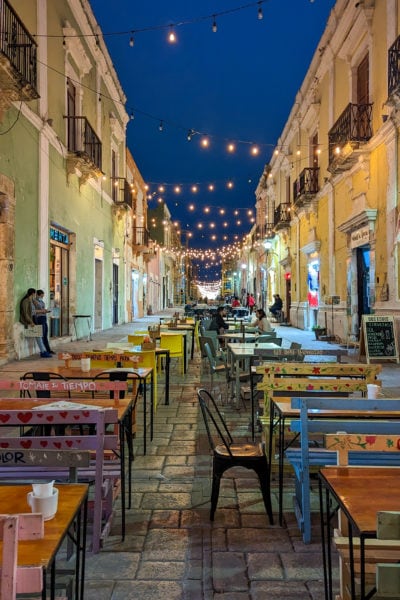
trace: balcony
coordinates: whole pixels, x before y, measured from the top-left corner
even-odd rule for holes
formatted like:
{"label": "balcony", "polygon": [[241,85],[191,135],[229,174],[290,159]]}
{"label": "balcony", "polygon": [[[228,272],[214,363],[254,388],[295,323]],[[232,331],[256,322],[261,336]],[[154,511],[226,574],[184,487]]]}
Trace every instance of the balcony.
{"label": "balcony", "polygon": [[289,228],[291,219],[292,218],[291,213],[291,203],[281,203],[275,208],[274,213],[274,227],[275,231],[282,229]]}
{"label": "balcony", "polygon": [[348,170],[357,162],[359,154],[361,153],[360,144],[367,143],[372,136],[372,104],[354,104],[350,103],[342,113],[339,118],[329,132],[328,136],[329,140],[329,163],[328,170],[333,174],[339,173]]}
{"label": "balcony", "polygon": [[388,99],[395,105],[400,103],[400,35],[389,49],[388,54]]}
{"label": "balcony", "polygon": [[102,143],[91,126],[86,117],[68,116],[63,116],[67,121],[67,143],[68,147],[67,164],[67,175],[79,173],[80,185],[84,184],[89,178],[102,176]]}
{"label": "balcony", "polygon": [[134,193],[135,193],[133,185],[128,182],[125,178],[119,177],[111,177],[112,191],[112,197],[115,205],[117,206],[128,207],[132,209],[134,208],[135,200]]}
{"label": "balcony", "polygon": [[296,180],[293,185],[293,201],[296,208],[298,208],[312,201],[319,190],[319,167],[310,167],[304,169]]}
{"label": "balcony", "polygon": [[154,254],[154,242],[151,238],[149,232],[146,228],[142,227],[133,227],[132,234],[132,247],[133,251],[137,254],[152,255]]}
{"label": "balcony", "polygon": [[267,222],[265,223],[257,226],[256,229],[256,236],[257,240],[271,239],[275,237],[274,227],[274,223],[272,222]]}
{"label": "balcony", "polygon": [[37,90],[37,44],[33,38],[26,29],[16,13],[6,0],[0,1],[0,17],[1,21],[0,30],[0,119],[3,112],[9,108],[14,101],[30,101],[39,97]]}

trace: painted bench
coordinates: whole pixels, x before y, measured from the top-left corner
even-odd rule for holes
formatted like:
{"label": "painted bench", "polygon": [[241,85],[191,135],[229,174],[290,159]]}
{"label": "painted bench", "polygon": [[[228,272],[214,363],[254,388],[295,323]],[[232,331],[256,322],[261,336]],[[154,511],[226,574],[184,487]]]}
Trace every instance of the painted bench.
{"label": "painted bench", "polygon": [[[370,436],[379,435],[396,435],[400,430],[400,399],[382,399],[315,397],[296,397],[291,400],[292,408],[300,410],[300,418],[291,420],[291,430],[299,434],[300,442],[300,447],[296,448],[292,446],[286,449],[285,454],[287,460],[294,469],[295,479],[295,512],[304,543],[311,543],[311,530],[310,469],[337,464],[337,449],[319,448],[310,448],[310,434],[315,433],[324,435],[332,433],[343,432],[350,434],[361,434]],[[400,452],[383,451],[379,450],[362,453],[352,448],[349,453],[349,464],[353,465],[388,466],[400,466]],[[320,411],[332,411],[332,416],[325,414],[323,419]],[[334,412],[341,413],[340,418],[335,417]],[[342,416],[348,411],[348,417]]]}
{"label": "painted bench", "polygon": [[43,538],[44,534],[44,525],[43,516],[39,514],[2,514],[0,517],[0,538],[2,541],[2,553],[0,587],[0,596],[2,600],[16,600],[17,594],[32,594],[42,592],[43,584],[42,568],[38,566],[34,567],[18,567],[17,563],[18,559],[18,544],[20,540],[30,540]]}
{"label": "painted bench", "polygon": [[[2,481],[30,481],[34,479],[52,479],[69,481],[71,476],[70,468],[79,470],[74,479],[93,483],[94,491],[93,540],[93,552],[99,552],[101,539],[109,529],[113,511],[115,492],[118,488],[122,473],[119,458],[118,435],[105,433],[107,425],[116,425],[118,421],[118,413],[116,409],[76,408],[56,408],[57,400],[50,404],[28,409],[21,408],[17,409],[5,408],[4,399],[0,408],[0,475]],[[52,435],[44,434],[45,426],[50,424],[54,426],[61,425],[72,428],[64,435]],[[90,451],[91,459],[89,465],[85,464],[85,451]],[[92,427],[86,429],[85,434],[79,433],[76,428],[87,425]],[[10,399],[10,407],[16,399]],[[103,512],[105,524],[103,529]],[[44,454],[36,453],[45,450]],[[27,431],[21,434],[21,429]]]}
{"label": "painted bench", "polygon": [[311,393],[325,395],[349,396],[353,394],[366,395],[368,383],[381,383],[376,379],[381,369],[381,365],[368,365],[360,363],[349,364],[331,363],[267,362],[255,367],[257,380],[256,388],[259,393],[263,394],[263,415],[260,419],[263,429],[266,444],[269,449],[272,467],[275,468],[276,463],[275,458],[274,415],[270,415],[271,401],[277,397],[307,396]]}

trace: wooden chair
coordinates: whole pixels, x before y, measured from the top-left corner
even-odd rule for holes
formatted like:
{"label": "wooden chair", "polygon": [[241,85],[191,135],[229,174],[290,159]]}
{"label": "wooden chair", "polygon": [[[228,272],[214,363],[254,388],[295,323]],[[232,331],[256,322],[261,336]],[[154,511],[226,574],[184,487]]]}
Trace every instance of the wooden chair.
{"label": "wooden chair", "polygon": [[38,566],[34,567],[18,567],[18,544],[20,540],[30,540],[43,538],[44,534],[44,525],[43,516],[39,514],[2,514],[0,517],[0,538],[3,542],[2,547],[1,575],[0,584],[0,596],[2,600],[16,600],[17,594],[32,594],[41,593],[43,588],[43,577],[42,568]]}
{"label": "wooden chair", "polygon": [[225,422],[211,394],[206,389],[200,389],[197,393],[204,422],[210,446],[213,452],[213,466],[210,520],[213,521],[218,501],[221,478],[225,471],[233,467],[241,466],[255,471],[258,477],[265,507],[270,523],[273,524],[273,518],[269,482],[269,464],[265,452],[264,446],[260,443],[234,442]]}

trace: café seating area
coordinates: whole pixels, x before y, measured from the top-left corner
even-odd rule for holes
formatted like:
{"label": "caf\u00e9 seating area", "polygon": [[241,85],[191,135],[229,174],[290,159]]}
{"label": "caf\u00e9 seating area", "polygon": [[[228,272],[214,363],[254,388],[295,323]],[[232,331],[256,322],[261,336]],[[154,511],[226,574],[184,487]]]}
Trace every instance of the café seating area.
{"label": "caf\u00e9 seating area", "polygon": [[[329,599],[329,585],[340,600],[354,599],[347,591],[353,585],[349,560],[349,536],[342,516],[339,524],[334,511],[329,532],[332,539],[335,526],[342,536],[336,547],[330,546],[330,561],[322,561],[322,536],[318,488],[318,468],[311,467],[309,509],[311,545],[303,541],[304,531],[297,521],[293,497],[299,499],[295,471],[285,451],[286,444],[301,456],[301,443],[292,432],[299,409],[291,403],[297,398],[325,396],[334,405],[335,398],[349,402],[377,393],[376,402],[396,396],[396,385],[391,378],[398,366],[366,365],[343,353],[342,348],[315,341],[305,332],[290,331],[278,326],[275,333],[283,345],[236,338],[236,327],[232,329],[232,339],[213,339],[212,359],[224,370],[211,376],[209,357],[201,357],[207,342],[196,342],[195,324],[175,318],[130,324],[93,337],[93,341],[74,341],[58,349],[58,356],[46,362],[47,376],[40,380],[36,374],[44,363],[34,359],[0,367],[0,417],[12,419],[34,412],[40,426],[34,435],[27,435],[26,425],[15,444],[35,444],[30,450],[31,461],[40,460],[41,443],[61,444],[60,451],[66,463],[50,471],[63,503],[69,485],[81,486],[81,495],[70,515],[71,525],[80,517],[81,536],[88,535],[80,549],[86,548],[84,576],[75,551],[65,538],[61,546],[62,558],[51,555],[44,569],[68,565],[70,584],[63,586],[56,575],[56,597],[72,597],[89,599],[98,597],[100,585],[103,598],[126,597],[130,594],[179,597],[184,587],[203,599],[211,593],[235,594],[239,590],[285,598]],[[246,452],[257,448],[265,458],[263,474],[236,464],[222,449],[221,460],[229,460],[220,470],[212,451],[197,393],[202,388],[205,411],[210,393],[228,430],[228,449],[231,440]],[[168,354],[160,354],[162,333],[176,335],[175,329],[183,333],[186,366],[181,356],[170,363]],[[102,475],[90,477],[90,469],[96,470],[97,448],[71,448],[77,441],[87,444],[101,432],[103,441]],[[18,515],[31,512],[26,500],[30,486],[19,486]],[[369,591],[377,567],[371,557],[366,584]],[[92,427],[95,418],[107,411],[109,425]],[[44,540],[57,521],[57,517],[44,522]],[[357,570],[354,584],[359,595],[363,572]],[[142,343],[133,347],[127,335],[142,336]],[[296,351],[299,360],[289,361],[284,353]],[[313,431],[318,452],[322,432]],[[65,413],[69,412],[75,427],[65,423]],[[254,427],[256,417],[262,421],[262,432]],[[145,366],[144,357],[154,356],[151,366]],[[252,394],[248,392],[251,375],[255,382]],[[10,466],[0,464],[1,478]],[[16,482],[9,480],[0,489],[14,486]],[[343,571],[339,571],[338,551],[342,557]],[[10,401],[27,403],[11,408]],[[82,464],[73,463],[80,452]],[[331,485],[327,472],[323,485]],[[209,414],[208,426],[215,426]],[[20,380],[26,372],[33,375]],[[49,576],[47,594],[51,595]],[[149,342],[153,348],[141,348]],[[0,444],[8,443],[3,435]]]}

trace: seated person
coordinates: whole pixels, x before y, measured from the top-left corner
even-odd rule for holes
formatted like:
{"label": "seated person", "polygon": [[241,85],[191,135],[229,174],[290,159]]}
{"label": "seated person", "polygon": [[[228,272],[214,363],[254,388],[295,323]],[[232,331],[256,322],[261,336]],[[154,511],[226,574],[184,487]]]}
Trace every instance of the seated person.
{"label": "seated person", "polygon": [[259,332],[261,333],[265,333],[274,331],[274,329],[272,328],[265,312],[263,309],[257,309],[256,314],[256,318],[251,324],[252,327],[256,327]]}
{"label": "seated person", "polygon": [[231,303],[232,308],[238,307],[241,306],[240,302],[237,296],[234,296],[233,300],[232,301],[232,305]]}
{"label": "seated person", "polygon": [[226,315],[226,311],[224,306],[219,306],[215,315],[213,318],[209,327],[209,330],[217,331],[218,334],[223,334],[229,327],[228,323],[223,319]]}
{"label": "seated person", "polygon": [[272,315],[275,317],[282,311],[283,305],[282,299],[280,298],[279,294],[275,294],[274,297],[274,301],[273,305],[271,305],[269,309]]}

